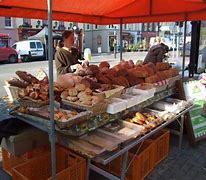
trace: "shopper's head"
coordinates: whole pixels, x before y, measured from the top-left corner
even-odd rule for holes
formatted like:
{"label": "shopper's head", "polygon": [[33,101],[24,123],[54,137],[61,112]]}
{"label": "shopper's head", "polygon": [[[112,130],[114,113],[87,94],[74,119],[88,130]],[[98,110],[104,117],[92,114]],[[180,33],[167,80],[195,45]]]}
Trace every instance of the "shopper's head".
{"label": "shopper's head", "polygon": [[74,41],[74,33],[71,31],[64,31],[62,35],[63,43],[64,41],[64,46],[70,48],[72,45],[73,47]]}
{"label": "shopper's head", "polygon": [[155,39],[157,44],[160,44],[161,42],[161,37],[157,36]]}

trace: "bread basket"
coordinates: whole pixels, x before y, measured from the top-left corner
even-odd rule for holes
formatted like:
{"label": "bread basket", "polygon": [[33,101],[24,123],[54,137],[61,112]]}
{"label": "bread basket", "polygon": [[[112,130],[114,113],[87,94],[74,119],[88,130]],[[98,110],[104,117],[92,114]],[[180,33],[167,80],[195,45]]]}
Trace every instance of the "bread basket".
{"label": "bread basket", "polygon": [[29,97],[23,97],[25,98],[21,98],[17,99],[18,102],[20,106],[27,107],[29,107],[38,108],[49,104],[49,100],[43,101],[39,100],[35,100]]}
{"label": "bread basket", "polygon": [[78,103],[79,104],[66,100],[62,100],[62,101],[64,105],[72,107],[78,109],[91,111],[93,114],[93,116],[101,114],[106,112],[108,104],[108,101],[105,100],[105,101],[98,103],[92,106],[90,106],[82,105]]}

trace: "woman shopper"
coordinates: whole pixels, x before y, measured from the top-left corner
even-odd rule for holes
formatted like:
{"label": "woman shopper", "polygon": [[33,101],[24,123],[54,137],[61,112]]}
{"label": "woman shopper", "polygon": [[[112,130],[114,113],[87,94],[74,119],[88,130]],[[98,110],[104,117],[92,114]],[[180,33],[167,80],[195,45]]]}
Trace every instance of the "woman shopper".
{"label": "woman shopper", "polygon": [[76,48],[73,47],[74,41],[74,35],[72,31],[65,31],[62,35],[63,43],[63,47],[59,46],[57,50],[55,56],[55,61],[57,73],[57,75],[69,73],[75,72],[73,71],[76,69],[76,65],[81,63],[77,60],[80,59],[81,59],[81,55]]}

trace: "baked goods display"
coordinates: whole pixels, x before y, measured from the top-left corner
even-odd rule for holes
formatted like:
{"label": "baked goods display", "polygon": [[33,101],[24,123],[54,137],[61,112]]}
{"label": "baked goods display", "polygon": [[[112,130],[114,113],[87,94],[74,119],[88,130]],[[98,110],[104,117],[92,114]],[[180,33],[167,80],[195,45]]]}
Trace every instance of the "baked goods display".
{"label": "baked goods display", "polygon": [[[36,107],[45,105],[49,103],[49,86],[48,77],[46,73],[42,70],[39,70],[36,77],[29,73],[25,71],[16,71],[16,76],[17,74],[18,78],[14,78],[8,81],[5,82],[9,86],[16,87],[20,88],[18,90],[18,100],[21,106],[34,106]],[[54,82],[54,94],[55,100],[59,101],[61,92],[64,90],[58,83]]]}
{"label": "baked goods display", "polygon": [[161,121],[161,119],[155,115],[153,115],[149,113],[145,112],[141,113],[142,112],[137,112],[130,118],[126,118],[126,121],[131,122],[136,124],[141,125],[148,129],[150,129],[156,127]]}
{"label": "baked goods display", "polygon": [[93,95],[93,91],[89,88],[87,88],[85,84],[79,83],[81,84],[76,84],[74,87],[70,88],[67,89],[62,92],[61,95],[62,100],[69,101],[76,104],[88,106],[94,106],[94,105],[104,101],[104,99],[99,96],[97,96]]}

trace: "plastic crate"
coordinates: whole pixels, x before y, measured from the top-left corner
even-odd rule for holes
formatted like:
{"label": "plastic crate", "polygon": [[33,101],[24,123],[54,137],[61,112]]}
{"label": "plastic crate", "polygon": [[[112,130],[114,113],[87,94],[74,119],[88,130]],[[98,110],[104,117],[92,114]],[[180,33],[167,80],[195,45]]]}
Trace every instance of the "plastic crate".
{"label": "plastic crate", "polygon": [[[153,159],[154,145],[151,140],[146,140],[141,147],[139,152],[136,154],[137,149],[138,151],[139,145],[136,146],[129,151],[128,156],[127,167],[131,160],[133,159],[133,161],[130,166],[127,172],[126,173],[126,179],[129,180],[141,180],[145,178],[151,171],[154,168],[153,163]],[[121,167],[122,157],[120,157],[111,162],[110,165],[110,172],[118,176],[120,176],[121,172]]]}
{"label": "plastic crate", "polygon": [[169,130],[165,129],[160,130],[159,132],[149,138],[153,141],[154,144],[153,159],[154,157],[153,162],[154,166],[155,166],[164,159],[168,156],[169,150],[169,139],[170,135]]}
{"label": "plastic crate", "polygon": [[14,156],[7,151],[6,149],[2,148],[2,158],[3,170],[7,172],[10,175],[12,175],[11,171],[12,167],[16,166],[26,161],[22,156]]}
{"label": "plastic crate", "polygon": [[50,150],[50,149],[49,145],[45,145],[47,146],[42,146],[26,153],[20,156],[15,156],[9,153],[6,149],[2,148],[2,155],[3,167],[4,171],[5,171],[10,175],[12,175],[11,169],[16,166],[25,162],[29,159],[39,156],[46,152],[49,152]]}
{"label": "plastic crate", "polygon": [[[82,158],[76,154],[73,153],[68,150],[63,148],[64,147],[57,146],[56,149],[56,168],[57,172],[56,179],[59,180],[64,180],[62,179],[71,180],[81,180],[85,179],[86,173],[86,163],[85,159]],[[12,168],[12,172],[13,180],[41,180],[52,179],[51,176],[51,153],[46,153],[41,156],[31,159],[24,163]]]}

